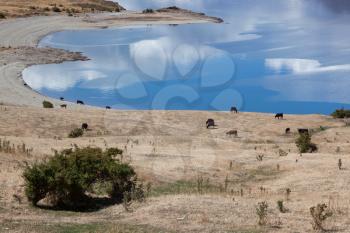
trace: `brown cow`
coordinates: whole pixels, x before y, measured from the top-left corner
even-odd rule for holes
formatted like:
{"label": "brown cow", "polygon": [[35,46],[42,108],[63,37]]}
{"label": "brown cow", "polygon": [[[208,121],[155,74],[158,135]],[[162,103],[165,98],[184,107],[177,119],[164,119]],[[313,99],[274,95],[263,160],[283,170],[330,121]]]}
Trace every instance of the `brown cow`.
{"label": "brown cow", "polygon": [[230,136],[234,136],[237,137],[238,135],[238,131],[236,130],[231,130],[227,132],[226,135]]}

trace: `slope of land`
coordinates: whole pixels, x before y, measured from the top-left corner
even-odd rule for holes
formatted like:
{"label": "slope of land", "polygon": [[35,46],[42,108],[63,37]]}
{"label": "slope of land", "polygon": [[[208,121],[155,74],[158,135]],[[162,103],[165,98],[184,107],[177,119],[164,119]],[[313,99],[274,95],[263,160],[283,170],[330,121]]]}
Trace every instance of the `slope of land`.
{"label": "slope of land", "polygon": [[9,18],[24,17],[42,15],[65,14],[73,15],[81,13],[102,12],[117,12],[121,11],[125,9],[116,2],[101,0],[10,0],[12,1],[4,0],[0,0],[0,14],[5,18]]}
{"label": "slope of land", "polygon": [[[244,113],[237,114],[223,113],[169,111],[123,111],[88,109],[46,109],[31,107],[22,107],[0,106],[0,133],[2,142],[7,141],[16,151],[6,152],[3,147],[0,156],[0,183],[2,188],[0,192],[0,231],[13,232],[43,232],[47,231],[60,232],[67,228],[74,228],[78,232],[88,232],[92,228],[99,232],[312,232],[311,217],[308,209],[318,203],[327,203],[334,214],[325,225],[329,229],[335,229],[339,232],[349,232],[349,176],[350,128],[343,122],[325,116],[313,115],[298,116],[287,115],[284,120],[275,120],[272,114]],[[52,154],[54,150],[72,147],[74,143],[79,146],[106,147],[116,146],[124,150],[124,159],[133,165],[142,179],[153,184],[154,191],[145,203],[134,203],[132,212],[126,212],[120,204],[94,212],[82,213],[60,212],[32,209],[25,200],[21,173],[26,165]],[[319,147],[318,153],[300,155],[295,144],[298,128],[307,128],[315,130],[312,139]],[[257,227],[256,205],[261,201],[267,201],[269,206],[268,215],[268,225],[264,227]],[[87,122],[91,129],[82,138],[70,139],[66,137],[71,129],[80,126],[82,122]],[[205,129],[205,120],[213,117],[218,125],[216,129]],[[197,184],[199,177],[203,178],[206,184],[201,195],[197,190]],[[283,200],[287,213],[280,213],[277,207],[277,200]],[[229,137],[225,133],[232,129],[238,130],[238,137]],[[284,131],[288,126],[293,132],[289,135],[285,135]],[[343,169],[339,170],[337,165],[340,158],[343,163]],[[280,156],[280,150],[286,152],[287,156]],[[257,160],[258,155],[263,155],[262,161]],[[292,190],[288,196],[286,189]]]}
{"label": "slope of land", "polygon": [[[324,224],[325,229],[340,232],[349,232],[350,226],[349,216],[350,130],[346,122],[319,115],[287,115],[284,120],[276,120],[272,114],[247,113],[233,114],[229,113],[178,111],[117,111],[80,107],[68,103],[68,109],[58,109],[59,100],[51,100],[55,105],[55,109],[42,109],[41,102],[46,98],[28,88],[21,78],[21,71],[28,65],[86,59],[82,54],[47,48],[41,49],[36,48],[39,39],[54,31],[140,24],[171,24],[201,22],[220,22],[219,19],[172,8],[146,14],[133,12],[109,13],[72,17],[64,15],[42,16],[19,19],[9,19],[0,21],[0,103],[0,232],[176,232],[313,232],[311,222],[310,207],[325,202],[333,214]],[[115,205],[97,211],[80,213],[31,208],[24,195],[23,169],[28,165],[52,155],[54,151],[76,146],[106,147],[116,146],[124,150],[123,159],[134,166],[141,179],[152,183],[153,187],[146,202],[133,204],[130,211],[125,211],[121,205]],[[298,128],[313,129],[312,141],[318,145],[319,151],[313,154],[300,154],[295,144]],[[257,226],[256,206],[260,201],[267,201],[267,226]],[[91,129],[81,138],[71,139],[66,136],[73,128],[80,127],[82,123],[88,123]],[[206,129],[205,122],[209,117],[215,119],[218,126],[214,129]],[[225,135],[228,130],[238,130],[238,137],[232,137]],[[284,201],[284,213],[278,210],[277,201]],[[285,135],[285,128],[291,128],[291,134]],[[342,170],[338,168],[339,158],[342,162]],[[14,9],[10,16],[19,16]],[[17,4],[21,1],[10,1]]]}

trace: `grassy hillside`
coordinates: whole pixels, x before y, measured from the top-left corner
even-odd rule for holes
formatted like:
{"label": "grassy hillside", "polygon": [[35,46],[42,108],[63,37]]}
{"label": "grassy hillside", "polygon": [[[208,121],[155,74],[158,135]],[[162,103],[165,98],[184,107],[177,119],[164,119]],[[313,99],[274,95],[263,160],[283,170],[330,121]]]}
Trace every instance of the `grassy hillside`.
{"label": "grassy hillside", "polygon": [[99,0],[14,0],[10,1],[6,0],[0,0],[0,19],[18,17],[26,17],[30,16],[39,15],[64,14],[73,15],[78,13],[101,12],[117,12],[125,9],[119,5],[120,4],[111,1]]}

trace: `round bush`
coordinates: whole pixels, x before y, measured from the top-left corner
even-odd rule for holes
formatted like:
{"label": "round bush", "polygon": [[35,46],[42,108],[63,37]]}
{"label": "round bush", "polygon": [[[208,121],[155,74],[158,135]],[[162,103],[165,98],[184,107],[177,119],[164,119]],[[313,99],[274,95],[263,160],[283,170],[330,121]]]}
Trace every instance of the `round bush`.
{"label": "round bush", "polygon": [[47,101],[43,101],[43,107],[46,108],[54,108],[54,106],[51,102]]}
{"label": "round bush", "polygon": [[300,153],[312,153],[317,151],[317,146],[313,143],[311,141],[311,136],[307,133],[303,133],[297,138],[296,143],[296,144],[298,148]]}
{"label": "round bush", "polygon": [[77,138],[83,136],[84,132],[83,129],[79,128],[75,128],[77,129],[73,129],[69,134],[68,137],[71,138]]}
{"label": "round bush", "polygon": [[338,118],[342,119],[346,118],[350,118],[350,110],[340,109],[339,109],[335,111],[331,114],[334,118]]}
{"label": "round bush", "polygon": [[125,192],[129,192],[136,187],[136,175],[134,169],[129,165],[121,162],[115,158],[123,152],[116,148],[103,151],[99,148],[78,148],[65,150],[57,153],[46,162],[38,163],[26,168],[23,176],[25,180],[25,192],[28,199],[33,205],[37,205],[39,201],[45,198],[49,200],[53,206],[65,208],[80,208],[91,204],[92,199],[90,194],[101,195],[101,190],[95,192],[94,187],[109,184],[110,189],[106,189],[102,194],[109,197],[112,201],[121,201]]}

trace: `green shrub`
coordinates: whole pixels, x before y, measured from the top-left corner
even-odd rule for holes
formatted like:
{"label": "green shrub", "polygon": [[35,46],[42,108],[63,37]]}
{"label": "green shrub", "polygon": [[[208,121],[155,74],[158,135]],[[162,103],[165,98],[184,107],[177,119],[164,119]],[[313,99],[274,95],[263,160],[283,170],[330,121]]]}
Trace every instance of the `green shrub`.
{"label": "green shrub", "polygon": [[261,225],[266,225],[267,220],[267,216],[268,212],[267,213],[268,207],[268,206],[267,202],[259,202],[257,207],[256,209],[256,213],[258,216],[258,224]]}
{"label": "green shrub", "polygon": [[317,151],[317,146],[313,143],[311,141],[311,137],[309,133],[302,133],[304,134],[300,134],[299,138],[296,140],[296,144],[299,149],[299,152],[302,153],[312,153],[316,151]]}
{"label": "green shrub", "polygon": [[147,14],[152,13],[154,13],[154,11],[155,10],[148,8],[144,10],[143,9],[143,13]]}
{"label": "green shrub", "polygon": [[68,137],[71,138],[77,138],[83,136],[84,132],[83,129],[79,128],[77,128],[73,129],[69,134]]}
{"label": "green shrub", "polygon": [[53,8],[52,6],[52,11],[55,12],[59,13],[60,11],[61,13],[61,9],[56,6],[54,6]]}
{"label": "green shrub", "polygon": [[6,17],[6,15],[4,13],[0,12],[0,19],[5,19]]}
{"label": "green shrub", "polygon": [[342,119],[346,118],[350,118],[350,110],[340,109],[337,110],[331,114],[334,118],[338,118]]}
{"label": "green shrub", "polygon": [[43,101],[43,107],[46,108],[54,108],[54,106],[51,102],[47,101]]}
{"label": "green shrub", "polygon": [[283,200],[278,200],[277,203],[278,210],[282,213],[286,213],[287,211],[288,210],[284,207],[284,203]]}
{"label": "green shrub", "polygon": [[328,208],[326,204],[317,204],[317,206],[314,206],[310,208],[310,213],[312,217],[313,221],[312,223],[313,227],[313,229],[319,231],[323,231],[321,232],[327,231],[324,227],[323,225],[327,218],[331,217],[333,214],[333,212]]}
{"label": "green shrub", "polygon": [[[142,196],[142,188],[137,183],[136,175],[134,169],[129,165],[112,158],[110,153],[99,148],[78,148],[56,152],[54,156],[45,162],[33,164],[33,166],[27,167],[23,175],[25,182],[25,192],[28,199],[33,205],[37,205],[39,201],[45,198],[49,199],[53,206],[69,209],[78,209],[93,204],[90,195],[99,195],[108,196],[113,201],[122,201],[124,192],[133,193],[137,188],[138,196]],[[97,186],[111,187],[105,189],[101,189],[97,192],[95,192]]]}

